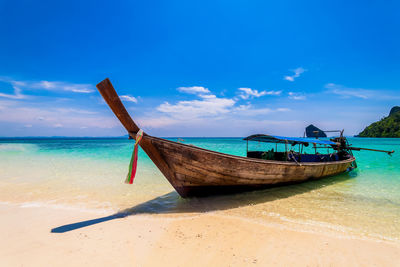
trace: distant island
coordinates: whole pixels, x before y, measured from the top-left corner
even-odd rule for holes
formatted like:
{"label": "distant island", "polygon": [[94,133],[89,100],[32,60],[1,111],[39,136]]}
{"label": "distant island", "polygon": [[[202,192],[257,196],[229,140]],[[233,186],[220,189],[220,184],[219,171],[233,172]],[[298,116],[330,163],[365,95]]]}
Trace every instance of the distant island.
{"label": "distant island", "polygon": [[357,137],[395,137],[400,138],[400,106],[394,106],[390,111],[389,116],[381,119],[380,121],[373,123],[365,128]]}

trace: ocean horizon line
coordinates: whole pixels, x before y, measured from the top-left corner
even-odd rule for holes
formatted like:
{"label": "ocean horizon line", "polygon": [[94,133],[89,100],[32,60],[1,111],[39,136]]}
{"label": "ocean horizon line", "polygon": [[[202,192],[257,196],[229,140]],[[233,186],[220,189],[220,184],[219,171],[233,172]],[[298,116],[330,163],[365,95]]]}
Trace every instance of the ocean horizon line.
{"label": "ocean horizon line", "polygon": [[[124,136],[0,136],[0,140],[21,139],[33,139],[31,140],[38,139],[128,139],[128,135]],[[181,139],[188,138],[200,138],[198,139],[205,138],[209,138],[220,139],[233,138],[231,139],[238,138],[244,138],[247,136],[162,136],[158,138],[162,138],[166,139],[181,138]],[[362,137],[360,137],[352,135],[347,135],[349,136],[344,136],[346,137],[367,139],[368,138]],[[328,136],[330,137],[324,137],[326,138],[330,138],[335,136]],[[292,136],[295,137],[302,137],[300,136]],[[382,139],[384,138],[379,138]]]}

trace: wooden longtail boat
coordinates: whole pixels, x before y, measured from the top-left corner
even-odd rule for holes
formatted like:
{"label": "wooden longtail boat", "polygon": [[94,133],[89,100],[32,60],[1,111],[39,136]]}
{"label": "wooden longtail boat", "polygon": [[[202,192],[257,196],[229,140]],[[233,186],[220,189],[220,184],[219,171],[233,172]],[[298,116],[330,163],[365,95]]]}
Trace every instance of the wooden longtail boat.
{"label": "wooden longtail boat", "polygon": [[[258,189],[279,184],[295,183],[339,174],[355,167],[355,159],[352,154],[342,150],[340,158],[322,162],[300,162],[294,157],[294,161],[283,160],[266,160],[253,155],[258,154],[248,151],[248,157],[243,157],[221,153],[148,135],[145,132],[139,144],[146,153],[179,194],[183,197],[197,196]],[[139,129],[126,110],[108,78],[98,84],[97,87],[104,99],[129,133],[130,137],[135,138]],[[338,149],[340,144],[334,142],[332,147]],[[280,139],[285,141],[288,145],[288,139]],[[292,145],[298,143],[293,140]]]}

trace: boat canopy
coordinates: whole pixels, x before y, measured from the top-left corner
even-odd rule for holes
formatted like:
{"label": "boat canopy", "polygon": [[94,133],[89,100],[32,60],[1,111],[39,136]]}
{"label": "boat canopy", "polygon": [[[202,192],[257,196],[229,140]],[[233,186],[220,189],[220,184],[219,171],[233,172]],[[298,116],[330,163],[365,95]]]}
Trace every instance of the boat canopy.
{"label": "boat canopy", "polygon": [[255,141],[271,143],[286,143],[294,145],[299,144],[306,144],[308,145],[310,143],[314,144],[327,145],[337,145],[336,143],[328,140],[324,140],[312,138],[305,138],[289,137],[277,136],[261,134],[254,134],[256,135],[251,135],[243,139],[244,140],[251,141]]}

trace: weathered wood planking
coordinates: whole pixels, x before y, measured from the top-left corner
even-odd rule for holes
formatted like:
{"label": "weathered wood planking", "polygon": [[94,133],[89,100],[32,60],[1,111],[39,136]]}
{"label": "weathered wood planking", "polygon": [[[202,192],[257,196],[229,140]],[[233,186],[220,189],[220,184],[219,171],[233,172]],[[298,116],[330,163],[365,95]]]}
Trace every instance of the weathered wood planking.
{"label": "weathered wood planking", "polygon": [[103,98],[126,129],[129,133],[135,135],[139,130],[139,128],[132,119],[129,114],[126,110],[120,99],[113,86],[108,78],[107,78],[95,86],[97,87]]}
{"label": "weathered wood planking", "polygon": [[[301,182],[310,179],[316,179],[341,173],[346,171],[355,159],[354,157],[343,161],[314,163],[301,163],[273,161],[229,155],[160,138],[154,137],[145,134],[139,144],[179,194],[183,197],[250,190],[278,184]],[[96,86],[109,106],[127,130],[130,136],[134,138],[139,129],[124,107],[109,79],[105,79]]]}
{"label": "weathered wood planking", "polygon": [[348,169],[355,158],[334,162],[308,163],[298,164],[294,162],[281,162],[235,156],[216,152],[159,138],[146,135],[146,139],[150,139],[152,144],[158,151],[172,171],[174,178],[169,181],[182,197],[193,195],[202,194],[207,194],[207,192],[198,192],[202,189],[207,190],[214,186],[214,191],[224,191],[224,187],[235,188],[240,191],[241,187],[247,190],[253,187],[271,186],[277,184],[293,183],[335,175],[344,172]]}

